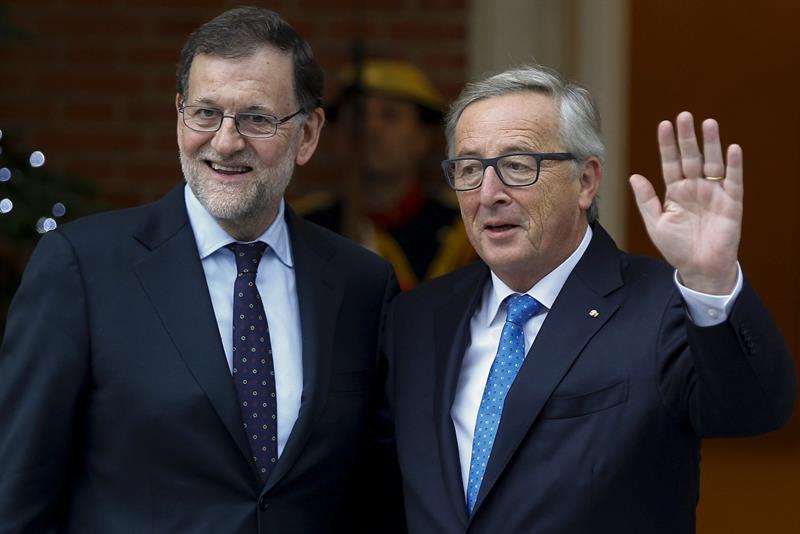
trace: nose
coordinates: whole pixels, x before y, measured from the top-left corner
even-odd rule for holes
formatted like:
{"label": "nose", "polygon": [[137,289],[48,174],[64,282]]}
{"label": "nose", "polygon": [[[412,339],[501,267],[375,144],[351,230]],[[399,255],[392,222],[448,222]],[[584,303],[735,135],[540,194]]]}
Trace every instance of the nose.
{"label": "nose", "polygon": [[234,118],[227,116],[223,118],[221,126],[212,139],[211,144],[212,148],[218,153],[223,156],[233,154],[245,148],[246,141],[243,136],[237,130]]}
{"label": "nose", "polygon": [[484,170],[483,180],[479,190],[481,203],[487,206],[499,203],[507,203],[509,200],[506,187],[502,182],[497,174],[495,167],[491,166],[487,166]]}

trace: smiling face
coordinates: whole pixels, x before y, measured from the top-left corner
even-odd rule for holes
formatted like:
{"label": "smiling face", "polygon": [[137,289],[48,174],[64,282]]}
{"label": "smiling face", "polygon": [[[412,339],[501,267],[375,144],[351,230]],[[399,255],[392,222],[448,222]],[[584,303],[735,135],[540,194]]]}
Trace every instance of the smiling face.
{"label": "smiling face", "polygon": [[[225,118],[218,132],[197,132],[186,127],[178,111],[177,134],[181,164],[185,179],[200,202],[232,236],[238,239],[253,239],[262,233],[273,220],[284,192],[291,178],[295,164],[301,165],[308,161],[315,150],[325,115],[320,108],[306,114],[302,114],[279,126],[275,136],[264,139],[247,138],[238,133],[233,120]],[[295,112],[298,107],[294,93],[292,56],[275,48],[263,47],[248,57],[233,59],[201,54],[193,58],[184,105],[200,105],[220,110],[226,115],[249,111],[283,117]]]}
{"label": "smiling face", "polygon": [[[503,185],[492,168],[486,168],[480,189],[457,193],[462,216],[470,241],[479,255],[499,278],[516,291],[524,292],[564,261],[575,249],[583,237],[587,224],[585,212],[596,194],[600,178],[600,163],[595,157],[581,163],[582,175],[573,176],[571,163],[566,161],[543,161],[538,182],[528,187],[512,188]],[[560,137],[557,109],[551,96],[535,92],[519,92],[476,101],[465,108],[458,121],[454,138],[455,156],[491,157],[514,152],[566,152]]]}

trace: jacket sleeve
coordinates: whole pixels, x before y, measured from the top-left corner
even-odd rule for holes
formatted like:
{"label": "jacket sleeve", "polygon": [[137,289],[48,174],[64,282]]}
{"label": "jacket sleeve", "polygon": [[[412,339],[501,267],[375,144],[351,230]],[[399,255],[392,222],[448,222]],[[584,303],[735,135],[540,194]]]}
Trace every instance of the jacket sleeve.
{"label": "jacket sleeve", "polygon": [[65,496],[71,449],[80,420],[79,407],[87,385],[89,342],[84,284],[73,248],[65,237],[56,231],[43,236],[30,260],[9,310],[4,338],[0,351],[0,478],[0,533],[21,532],[49,532],[58,530],[58,514]]}
{"label": "jacket sleeve", "polygon": [[660,381],[664,398],[678,416],[688,416],[688,422],[699,437],[731,437],[756,435],[776,430],[786,423],[793,413],[796,390],[796,376],[792,356],[774,322],[751,286],[746,281],[728,319],[719,325],[700,327],[693,324],[684,310],[680,297],[676,295],[665,315],[660,338]]}
{"label": "jacket sleeve", "polygon": [[356,465],[348,484],[346,495],[334,528],[335,532],[345,534],[401,534],[406,533],[402,495],[402,488],[395,450],[392,422],[387,409],[386,390],[388,367],[383,348],[386,333],[390,303],[399,291],[397,279],[391,267],[386,263],[387,272],[380,308],[379,327],[375,333],[376,345],[376,357],[368,418],[363,438],[359,446]]}

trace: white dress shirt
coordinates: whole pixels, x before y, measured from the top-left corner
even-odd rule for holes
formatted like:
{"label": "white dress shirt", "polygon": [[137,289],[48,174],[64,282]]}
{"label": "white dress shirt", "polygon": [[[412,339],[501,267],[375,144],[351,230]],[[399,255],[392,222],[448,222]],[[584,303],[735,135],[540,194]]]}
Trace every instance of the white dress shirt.
{"label": "white dress shirt", "polygon": [[[284,217],[285,207],[282,199],[275,221],[255,241],[264,241],[268,246],[259,265],[256,280],[256,285],[263,302],[269,327],[274,366],[277,398],[278,452],[280,456],[299,413],[303,382],[301,329],[295,275],[287,227]],[[188,185],[185,189],[185,198],[189,219],[195,238],[210,294],[228,367],[232,374],[233,316],[233,291],[237,270],[234,253],[224,246],[237,240],[227,234],[208,211],[202,206]]]}
{"label": "white dress shirt", "polygon": [[[474,429],[484,388],[495,356],[507,313],[505,299],[516,292],[511,289],[494,272],[484,288],[479,304],[470,322],[471,341],[464,354],[454,400],[450,413],[454,425],[460,460],[463,487],[466,495],[471,458]],[[525,353],[529,351],[546,317],[567,279],[587,248],[592,238],[592,230],[588,226],[584,237],[573,253],[559,266],[544,277],[526,292],[542,304],[545,310],[531,319],[524,325]],[[692,320],[699,326],[709,326],[725,321],[742,286],[742,276],[740,268],[736,287],[730,295],[719,296],[700,293],[682,286],[675,273],[675,281],[685,301]]]}

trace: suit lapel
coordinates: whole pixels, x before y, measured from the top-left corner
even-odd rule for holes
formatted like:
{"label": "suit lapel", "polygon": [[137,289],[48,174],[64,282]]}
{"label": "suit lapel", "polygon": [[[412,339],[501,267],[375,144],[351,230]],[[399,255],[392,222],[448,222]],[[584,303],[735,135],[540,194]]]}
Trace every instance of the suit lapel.
{"label": "suit lapel", "polygon": [[183,360],[209,400],[249,465],[251,453],[241,426],[241,417],[236,394],[223,350],[203,269],[200,261],[196,243],[186,211],[182,185],[174,189],[161,201],[153,205],[153,213],[133,236],[150,250],[150,254],[134,266],[137,276]]}
{"label": "suit lapel", "polygon": [[262,491],[267,492],[284,476],[296,462],[310,436],[313,424],[319,415],[326,398],[333,366],[332,350],[336,326],[344,292],[344,285],[336,271],[327,267],[335,252],[334,247],[321,233],[294,214],[287,204],[286,217],[291,242],[301,323],[303,380],[303,389],[299,414],[276,467]]}
{"label": "suit lapel", "polygon": [[434,352],[436,367],[436,390],[434,413],[436,420],[439,447],[442,460],[443,477],[446,488],[459,519],[466,525],[468,519],[462,479],[459,453],[451,413],[451,408],[454,400],[463,357],[470,340],[470,321],[480,300],[481,295],[490,271],[483,262],[475,262],[456,283],[452,290],[447,292],[446,302],[441,303],[435,311],[434,329]]}
{"label": "suit lapel", "polygon": [[[498,431],[475,506],[476,513],[538,417],[544,405],[587,343],[618,309],[618,302],[609,295],[622,285],[618,255],[613,241],[600,226],[596,224],[592,241],[560,292],[523,364],[506,399]],[[597,314],[588,314],[595,309]]]}

